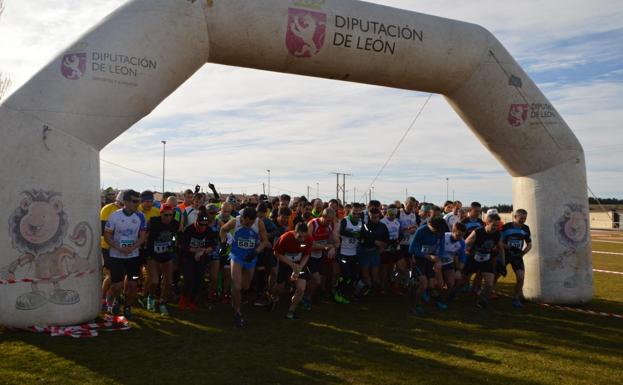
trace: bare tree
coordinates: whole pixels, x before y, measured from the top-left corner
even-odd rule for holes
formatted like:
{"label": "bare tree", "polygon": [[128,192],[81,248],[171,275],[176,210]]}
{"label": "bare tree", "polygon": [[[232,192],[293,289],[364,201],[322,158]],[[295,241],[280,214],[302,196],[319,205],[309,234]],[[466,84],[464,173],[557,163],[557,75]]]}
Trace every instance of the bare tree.
{"label": "bare tree", "polygon": [[[3,96],[7,93],[10,88],[11,84],[11,80],[9,77],[5,77],[3,73],[0,70],[0,100],[1,100]],[[5,8],[4,0],[0,0],[0,18]]]}

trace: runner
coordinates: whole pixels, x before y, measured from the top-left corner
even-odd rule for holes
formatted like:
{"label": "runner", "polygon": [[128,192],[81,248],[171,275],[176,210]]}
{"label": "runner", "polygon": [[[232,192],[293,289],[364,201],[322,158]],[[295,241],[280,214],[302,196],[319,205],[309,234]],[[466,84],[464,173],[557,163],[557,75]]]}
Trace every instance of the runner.
{"label": "runner", "polygon": [[359,257],[358,252],[363,226],[362,213],[364,206],[359,203],[353,203],[351,212],[345,218],[340,221],[339,233],[341,238],[340,250],[339,254],[340,272],[337,289],[334,294],[334,299],[337,303],[348,304],[354,295],[354,286],[359,278]]}
{"label": "runner", "polygon": [[255,274],[254,278],[256,297],[253,304],[258,307],[268,306],[269,300],[268,282],[271,271],[277,266],[277,259],[273,251],[273,247],[278,228],[274,222],[267,217],[270,210],[267,202],[262,202],[258,204],[256,209],[258,217],[264,224],[266,231],[269,244],[258,256],[258,262],[255,270]]}
{"label": "runner", "polygon": [[460,216],[460,211],[462,207],[462,202],[457,200],[452,203],[452,211],[444,215],[444,219],[447,223],[449,228],[452,229],[455,223],[457,223],[461,221]]}
{"label": "runner", "polygon": [[309,270],[312,279],[309,283],[306,294],[303,299],[303,307],[307,310],[311,310],[311,301],[318,288],[323,286],[324,264],[323,258],[334,260],[336,257],[336,253],[340,243],[337,228],[335,225],[335,211],[329,208],[323,210],[320,218],[312,219],[308,224],[308,234],[313,238],[313,247],[310,260],[308,263]]}
{"label": "runner", "polygon": [[263,222],[258,219],[256,209],[252,207],[247,207],[242,211],[241,216],[231,220],[220,228],[221,251],[221,255],[227,254],[227,235],[230,230],[234,229],[232,246],[230,254],[231,260],[231,274],[233,289],[232,293],[234,314],[234,322],[237,327],[243,327],[245,323],[241,313],[241,300],[242,290],[247,291],[250,286],[254,273],[257,261],[257,255],[269,244],[267,239],[266,230]]}
{"label": "runner", "polygon": [[421,220],[416,210],[417,210],[418,201],[413,197],[408,197],[404,204],[404,208],[399,211],[398,219],[400,222],[400,259],[396,262],[397,272],[397,277],[398,281],[405,282],[406,279],[411,268],[410,261],[409,247],[414,237],[416,231],[420,225]]}
{"label": "runner", "polygon": [[469,210],[468,215],[466,219],[462,220],[462,222],[466,227],[466,231],[465,238],[469,237],[474,230],[484,227],[484,223],[481,218],[481,204],[478,202],[471,202]]}
{"label": "runner", "polygon": [[[409,247],[409,252],[414,258],[413,264],[416,276],[418,277],[419,283],[415,296],[415,306],[411,309],[414,314],[421,315],[425,313],[423,306],[423,302],[428,302],[427,289],[435,286],[435,271],[442,269],[440,256],[445,254],[443,238],[444,235],[443,230],[445,222],[441,217],[434,217],[424,226],[419,227]],[[438,308],[443,310],[447,309],[447,305],[443,302],[439,296],[436,296],[436,303]]]}
{"label": "runner", "polygon": [[[394,265],[401,259],[402,255],[400,251],[400,232],[401,222],[397,219],[398,211],[398,207],[394,204],[387,205],[387,215],[380,220],[387,227],[389,234],[389,241],[381,254],[380,279],[380,287],[382,292],[388,288],[386,286],[390,277],[390,272],[393,272]],[[397,295],[403,295],[395,281],[390,282],[390,288],[393,293]]]}
{"label": "runner", "polygon": [[444,252],[441,256],[441,270],[436,271],[436,279],[438,283],[438,289],[441,290],[444,282],[446,287],[446,298],[444,302],[447,304],[456,297],[455,286],[457,271],[459,274],[466,261],[465,242],[463,237],[466,230],[465,225],[457,222],[454,225],[451,232],[444,233]]}
{"label": "runner", "polygon": [[504,249],[508,256],[506,263],[510,263],[516,276],[516,282],[514,296],[512,302],[512,306],[519,309],[523,306],[521,301],[522,295],[525,272],[523,256],[529,252],[532,246],[530,229],[525,223],[528,215],[527,211],[523,209],[519,209],[514,212],[513,222],[505,224],[502,233],[502,240],[504,244]]}
{"label": "runner", "polygon": [[[215,304],[218,299],[218,293],[219,275],[221,272],[221,258],[218,251],[220,245],[215,245],[214,250],[207,255],[209,275],[210,279],[209,284],[208,302],[211,304]],[[215,235],[218,241],[218,235],[223,222],[218,219],[217,215],[219,212],[219,207],[215,204],[208,204],[206,207],[206,213],[209,219],[208,224],[210,232]]]}
{"label": "runner", "polygon": [[[219,274],[221,278],[220,282],[222,298],[222,303],[227,306],[231,301],[231,274],[229,252],[231,249],[231,245],[233,234],[233,229],[228,233],[227,242],[224,246],[221,242],[219,250],[226,246],[226,253],[219,253],[221,270]],[[238,212],[233,211],[234,207],[230,199],[221,206],[220,212],[217,216],[217,219],[220,223],[221,227],[232,219],[238,216]],[[234,196],[230,194],[230,198],[234,197],[233,202],[237,202]]]}
{"label": "runner", "polygon": [[178,207],[182,213],[186,210],[186,207],[191,206],[192,206],[194,192],[190,189],[188,189],[184,191],[183,196],[183,200],[178,206]]}
{"label": "runner", "polygon": [[204,206],[200,206],[197,210],[196,219],[195,223],[187,227],[184,231],[181,238],[181,262],[184,279],[184,283],[182,292],[179,302],[179,309],[182,310],[188,309],[192,311],[197,310],[197,297],[201,289],[206,268],[208,262],[216,252],[217,248],[218,234],[214,229],[214,225],[216,221],[215,215],[208,215],[208,209]]}
{"label": "runner", "polygon": [[102,208],[100,212],[101,234],[101,238],[100,243],[103,261],[103,272],[104,277],[102,285],[102,293],[103,297],[102,310],[104,312],[108,310],[112,305],[112,295],[110,291],[111,282],[110,277],[110,247],[106,241],[104,236],[106,224],[111,214],[120,209],[123,208],[123,192],[120,191],[116,196],[113,203],[108,204]]}
{"label": "runner", "polygon": [[198,214],[198,208],[204,206],[205,202],[205,194],[198,192],[193,195],[192,205],[187,205],[182,215],[182,223],[183,229],[196,223],[196,219]]}
{"label": "runner", "polygon": [[123,193],[124,207],[111,214],[106,224],[104,234],[106,242],[110,245],[110,254],[111,290],[114,299],[110,310],[115,315],[119,314],[121,301],[120,297],[124,284],[124,278],[127,278],[127,283],[125,299],[124,316],[129,319],[132,315],[131,308],[136,298],[137,281],[140,273],[141,263],[139,256],[139,248],[147,238],[147,228],[144,215],[136,210],[140,202],[139,193],[133,190],[129,190]]}
{"label": "runner", "polygon": [[381,217],[381,213],[378,207],[372,206],[368,212],[369,218],[367,222],[364,222],[361,249],[359,255],[359,262],[361,277],[355,290],[355,296],[360,297],[367,295],[373,287],[379,288],[380,284],[379,274],[380,258],[380,252],[385,249],[389,242],[389,232],[386,226],[380,221]]}
{"label": "runner", "polygon": [[162,204],[159,217],[152,217],[149,224],[149,234],[147,242],[148,258],[148,265],[150,281],[146,289],[147,294],[146,305],[148,311],[156,311],[156,295],[161,276],[162,274],[162,286],[160,292],[159,311],[162,316],[168,315],[168,311],[167,304],[170,299],[170,294],[172,282],[173,262],[176,255],[176,238],[180,223],[173,219],[175,209],[175,205]]}
{"label": "runner", "polygon": [[273,302],[273,306],[278,301],[279,295],[288,280],[294,287],[294,293],[291,299],[291,304],[286,315],[287,319],[299,319],[296,309],[302,298],[305,292],[307,280],[309,277],[309,271],[307,265],[312,249],[313,239],[308,233],[308,226],[302,222],[297,224],[295,230],[287,232],[280,237],[275,244],[274,248],[274,252],[279,261],[279,270],[277,283],[271,291],[271,295]]}
{"label": "runner", "polygon": [[480,294],[477,304],[479,308],[485,309],[488,305],[494,282],[496,262],[496,251],[498,257],[505,261],[504,246],[501,239],[501,233],[497,230],[500,219],[499,214],[492,214],[487,217],[487,223],[484,228],[479,228],[473,231],[470,236],[466,239],[466,246],[468,257],[467,263],[465,269],[467,277],[474,273],[480,273],[484,279],[485,285]]}

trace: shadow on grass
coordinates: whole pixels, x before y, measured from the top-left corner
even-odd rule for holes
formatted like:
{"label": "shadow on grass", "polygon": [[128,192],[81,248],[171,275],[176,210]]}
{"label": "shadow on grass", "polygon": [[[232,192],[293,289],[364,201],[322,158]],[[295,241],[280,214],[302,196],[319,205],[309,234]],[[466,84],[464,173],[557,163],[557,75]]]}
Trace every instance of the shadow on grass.
{"label": "shadow on grass", "polygon": [[[588,363],[583,360],[591,353],[590,368],[607,377],[614,364],[608,357],[620,355],[623,339],[621,328],[622,321],[544,309],[530,304],[520,311],[512,309],[507,299],[496,300],[487,311],[476,310],[473,297],[461,296],[445,313],[430,308],[426,317],[413,317],[407,313],[404,299],[373,297],[362,303],[345,306],[322,302],[310,312],[300,312],[304,319],[293,321],[284,319],[285,304],[274,312],[246,309],[248,326],[240,331],[232,326],[231,310],[224,306],[192,313],[173,312],[172,317],[164,318],[138,310],[129,332],[104,333],[98,338],[87,340],[58,339],[23,333],[0,332],[4,341],[25,344],[51,354],[60,361],[49,365],[46,382],[117,382],[127,384],[183,383],[236,384],[333,384],[346,383],[369,384],[460,384],[483,383],[528,385],[546,383],[559,384],[568,372]],[[34,358],[27,355],[22,359],[13,358],[10,371],[29,370]],[[543,373],[539,379],[509,368],[526,368]],[[591,371],[579,374],[579,382],[591,382]],[[71,371],[71,365],[86,370],[86,374]]]}

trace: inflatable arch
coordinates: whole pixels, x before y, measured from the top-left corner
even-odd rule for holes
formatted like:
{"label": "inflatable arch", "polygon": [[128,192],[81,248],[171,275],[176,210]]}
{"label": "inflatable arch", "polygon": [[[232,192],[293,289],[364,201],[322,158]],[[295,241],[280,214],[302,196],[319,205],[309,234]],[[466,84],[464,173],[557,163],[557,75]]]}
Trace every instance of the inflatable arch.
{"label": "inflatable arch", "polygon": [[460,116],[513,177],[513,204],[529,210],[528,223],[533,231],[533,249],[526,257],[526,298],[554,303],[576,303],[589,301],[593,295],[585,162],[581,145],[563,119],[508,52],[487,30],[472,24],[351,0],[131,0],[81,37],[1,104],[0,194],[8,205],[0,224],[0,324],[12,326],[77,323],[94,318],[100,307],[99,206],[99,151],[152,110],[206,62],[238,66],[443,94]]}

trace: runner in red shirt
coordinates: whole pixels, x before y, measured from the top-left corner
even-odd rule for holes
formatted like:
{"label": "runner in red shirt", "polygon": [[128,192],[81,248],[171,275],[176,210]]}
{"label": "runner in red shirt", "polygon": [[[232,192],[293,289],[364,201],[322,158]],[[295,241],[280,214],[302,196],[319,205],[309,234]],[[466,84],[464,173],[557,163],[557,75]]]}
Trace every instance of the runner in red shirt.
{"label": "runner in red shirt", "polygon": [[312,250],[313,238],[307,234],[308,230],[307,224],[301,222],[297,224],[294,231],[289,231],[285,233],[279,238],[274,247],[274,252],[279,261],[279,269],[277,283],[273,288],[271,292],[273,307],[278,300],[279,293],[283,291],[285,285],[289,280],[295,287],[295,292],[291,299],[291,304],[286,317],[289,319],[298,319],[296,312],[297,307],[303,297],[310,274],[307,264]]}

